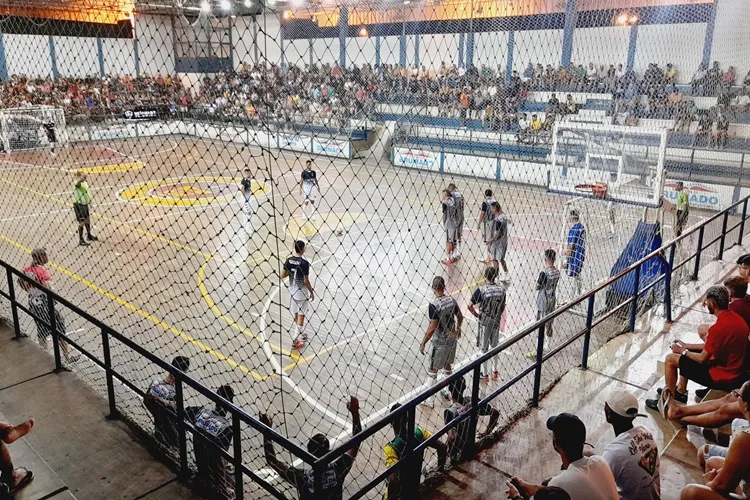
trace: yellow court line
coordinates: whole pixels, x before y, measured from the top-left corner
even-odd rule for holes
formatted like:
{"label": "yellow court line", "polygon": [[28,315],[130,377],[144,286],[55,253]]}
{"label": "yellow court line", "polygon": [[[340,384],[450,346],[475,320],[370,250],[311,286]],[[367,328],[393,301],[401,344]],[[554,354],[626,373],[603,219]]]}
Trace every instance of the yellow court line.
{"label": "yellow court line", "polygon": [[[257,341],[262,344],[263,340],[258,335],[236,323],[233,319],[223,313],[223,312],[212,299],[205,285],[205,271],[208,265],[213,259],[214,252],[203,264],[200,268],[198,274],[198,283],[199,289],[203,298],[215,315],[220,318],[232,328],[245,335]],[[300,356],[291,352],[269,342],[270,347],[275,351],[296,360]]]}
{"label": "yellow court line", "polygon": [[[264,381],[272,375],[263,376],[197,340],[173,326],[117,296],[69,270],[51,261],[50,266],[71,278],[76,280],[95,291],[116,302],[122,306],[161,327],[197,347],[201,350],[210,354],[221,361],[223,361],[233,368],[238,369],[244,373],[251,376],[258,381]],[[24,246],[18,242],[0,233],[0,239],[8,243],[27,254],[31,254],[32,250]]]}
{"label": "yellow court line", "polygon": [[141,169],[146,165],[142,162],[115,164],[91,167],[85,167],[73,169],[73,172],[80,173],[94,174],[105,173],[112,173],[123,172],[136,169]]}
{"label": "yellow court line", "polygon": [[[95,212],[91,210],[91,215],[95,216],[102,220],[122,227],[123,226],[135,232],[166,243],[179,249],[187,251],[194,254],[208,258],[210,254],[203,252],[169,239],[138,228]],[[74,204],[57,199],[50,195],[3,178],[0,178],[0,181],[31,193],[39,195],[49,200],[70,207]]]}
{"label": "yellow court line", "polygon": [[[358,334],[340,341],[333,345],[322,349],[318,352],[306,357],[301,357],[293,362],[283,367],[282,370],[285,372],[304,363],[308,362],[324,354],[326,354],[347,344],[359,336],[365,335],[373,329],[381,327],[383,325],[376,325],[375,327],[371,327],[360,334]],[[466,290],[483,283],[485,279],[481,278],[458,289],[450,293],[451,296],[459,294]],[[397,320],[415,313],[426,307],[424,306],[420,306],[396,316],[387,321],[386,323],[390,323]]]}

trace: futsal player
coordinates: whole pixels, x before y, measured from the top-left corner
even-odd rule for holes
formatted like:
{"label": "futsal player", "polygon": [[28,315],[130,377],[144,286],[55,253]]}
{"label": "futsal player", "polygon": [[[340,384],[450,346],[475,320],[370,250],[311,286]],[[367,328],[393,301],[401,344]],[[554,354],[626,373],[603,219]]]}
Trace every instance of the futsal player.
{"label": "futsal player", "polygon": [[298,349],[302,349],[305,345],[307,341],[307,335],[305,332],[305,317],[309,302],[314,300],[314,291],[309,279],[310,267],[309,262],[303,257],[306,247],[305,242],[301,240],[297,240],[294,244],[294,255],[287,258],[281,273],[281,279],[289,278],[290,310],[294,318],[295,338],[293,342],[293,348]]}
{"label": "futsal player", "polygon": [[456,260],[460,259],[460,252],[462,248],[462,237],[465,214],[465,201],[463,195],[458,191],[456,186],[454,183],[450,183],[448,189],[454,200],[456,211],[456,228],[457,232],[453,258]]}
{"label": "futsal player", "polygon": [[[560,277],[560,273],[556,266],[556,252],[552,249],[548,249],[544,251],[544,268],[541,270],[536,283],[537,296],[536,300],[537,312],[537,321],[553,312],[556,307],[556,292]],[[553,321],[551,320],[546,323],[545,331],[547,339],[553,335]]]}
{"label": "futsal player", "polygon": [[575,297],[580,296],[582,292],[582,280],[581,275],[585,261],[586,245],[586,230],[584,226],[580,221],[580,216],[578,210],[572,209],[568,215],[568,221],[571,225],[568,233],[564,267],[568,276],[574,278],[575,292]]}
{"label": "futsal player", "polygon": [[[445,292],[446,285],[443,277],[437,275],[432,282],[432,287],[435,297],[428,307],[429,325],[420,347],[420,353],[424,355],[427,342],[432,341],[432,349],[428,372],[427,386],[431,387],[438,383],[438,372],[442,371],[441,380],[451,375],[456,353],[458,339],[461,335],[461,326],[464,319],[456,300]],[[434,405],[433,398],[429,398],[422,403],[433,408]],[[443,389],[440,393],[445,397],[449,397],[447,390]]]}
{"label": "futsal player", "polygon": [[306,208],[310,203],[311,209],[312,219],[315,220],[315,202],[317,198],[318,190],[318,183],[316,171],[312,169],[313,165],[312,159],[308,159],[305,164],[305,168],[301,174],[301,177],[299,182],[300,188],[300,195],[303,195],[303,213],[305,217],[310,218],[307,214]]}
{"label": "futsal player", "polygon": [[441,262],[447,265],[456,263],[454,255],[455,247],[457,240],[457,213],[455,200],[448,189],[443,190],[442,207],[442,220],[446,233],[446,249],[447,257]]}
{"label": "futsal player", "polygon": [[[484,272],[486,283],[476,288],[472,295],[468,309],[471,314],[478,318],[479,328],[476,345],[480,348],[482,355],[499,344],[499,340],[502,318],[506,305],[506,287],[495,282],[499,270],[493,267],[487,267]],[[497,355],[489,360],[492,371],[492,379],[498,379]],[[483,363],[480,370],[482,380],[486,382],[489,380],[489,371],[486,367],[487,363]]]}
{"label": "futsal player", "polygon": [[509,219],[503,212],[501,207],[498,202],[491,203],[491,210],[493,217],[492,223],[491,250],[493,267],[498,270],[501,265],[504,274],[500,276],[500,281],[507,281],[509,278],[508,268],[505,260],[508,244],[508,229]]}
{"label": "futsal player", "polygon": [[98,239],[91,232],[89,206],[91,202],[90,190],[84,173],[80,172],[76,172],[74,178],[75,178],[74,189],[74,211],[76,219],[78,223],[79,246],[89,246],[88,242],[84,240],[83,235],[84,228],[86,229],[88,241],[97,241]]}
{"label": "futsal player", "polygon": [[487,257],[479,260],[489,263],[492,261],[491,243],[493,216],[491,210],[492,203],[496,203],[496,201],[493,197],[493,193],[491,189],[487,189],[484,193],[485,198],[482,204],[477,227],[482,233],[484,242],[487,248]]}
{"label": "futsal player", "polygon": [[54,122],[46,121],[48,122],[43,122],[43,126],[46,136],[51,147],[51,153],[54,157],[57,154],[55,149],[57,141],[55,125]]}
{"label": "futsal player", "polygon": [[248,216],[252,215],[253,208],[252,203],[253,190],[252,189],[252,175],[250,169],[244,169],[243,172],[244,176],[241,181],[239,190],[243,193],[244,199],[244,203],[243,208]]}

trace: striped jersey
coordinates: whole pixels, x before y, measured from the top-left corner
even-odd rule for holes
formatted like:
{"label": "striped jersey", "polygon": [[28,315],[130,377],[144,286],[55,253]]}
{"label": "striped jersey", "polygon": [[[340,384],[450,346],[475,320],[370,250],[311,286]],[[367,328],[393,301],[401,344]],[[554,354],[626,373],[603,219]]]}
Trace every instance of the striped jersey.
{"label": "striped jersey", "polygon": [[442,295],[434,299],[430,304],[428,308],[428,316],[431,321],[437,321],[438,325],[433,335],[432,340],[434,345],[449,343],[449,336],[455,332],[456,328],[456,322],[455,317],[458,311],[458,303],[449,295]]}
{"label": "striped jersey", "polygon": [[501,322],[501,318],[506,306],[506,291],[505,287],[499,284],[489,283],[480,286],[475,290],[471,298],[471,303],[479,306],[481,314],[479,320],[482,325],[489,326],[496,326],[499,328]]}
{"label": "striped jersey", "polygon": [[537,289],[538,291],[536,300],[537,310],[545,314],[552,312],[556,306],[556,292],[560,277],[560,270],[554,268],[544,268],[540,273],[537,282]]}

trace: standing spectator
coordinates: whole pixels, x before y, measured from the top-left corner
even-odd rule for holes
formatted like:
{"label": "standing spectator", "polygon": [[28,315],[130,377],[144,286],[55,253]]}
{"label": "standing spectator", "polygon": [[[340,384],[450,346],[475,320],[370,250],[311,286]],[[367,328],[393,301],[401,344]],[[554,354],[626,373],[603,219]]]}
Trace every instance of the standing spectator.
{"label": "standing spectator", "polygon": [[470,103],[471,99],[471,95],[470,88],[467,86],[463,88],[463,89],[459,97],[460,113],[461,125],[466,127],[467,116],[469,112]]}
{"label": "standing spectator", "polygon": [[[424,451],[420,451],[409,463],[410,467],[404,467],[395,471],[388,476],[385,500],[411,500],[420,498],[419,491],[412,488],[414,484],[419,484],[424,460]],[[390,468],[398,462],[404,452],[408,438],[408,423],[406,414],[402,414],[392,422],[395,438],[384,446],[384,456],[386,468]],[[447,450],[444,444],[437,440],[428,445],[436,450],[438,457],[438,467],[441,471],[445,466],[447,455]],[[414,443],[415,447],[432,437],[431,433],[420,426],[414,425]],[[396,402],[391,408],[391,414],[402,406]]]}
{"label": "standing spectator", "polygon": [[[32,283],[38,284],[52,291],[52,273],[43,266],[48,264],[48,256],[45,248],[36,248],[31,252],[32,264],[23,268],[22,273],[31,281],[19,280],[20,287],[28,293],[29,308],[33,315],[37,330],[37,338],[42,347],[47,348],[47,340],[53,332],[49,326],[51,319],[49,315],[48,297],[44,291],[36,287]],[[71,355],[69,346],[61,336],[58,341],[60,349],[67,363],[74,363],[79,360],[79,356]],[[66,335],[65,319],[55,306],[54,311],[55,329],[58,335]]]}
{"label": "standing spectator", "polygon": [[[176,379],[170,371],[163,379],[154,379],[150,385],[144,397],[144,405],[154,418],[155,434],[156,440],[168,448],[176,448],[179,443],[177,427],[179,423],[176,417]],[[189,370],[190,362],[189,358],[182,356],[176,356],[171,364],[174,369],[185,374]]]}
{"label": "standing spectator", "polygon": [[632,394],[620,389],[611,392],[606,399],[604,409],[606,421],[611,424],[616,438],[603,449],[602,456],[609,465],[615,479],[620,500],[658,500],[660,496],[660,464],[658,448],[650,431],[642,425],[633,426],[635,417],[646,416],[638,414],[638,401]]}
{"label": "standing spectator", "polygon": [[701,110],[699,113],[700,115],[697,128],[692,143],[693,147],[697,146],[700,137],[707,136],[707,141],[710,146],[710,135],[712,130],[713,120],[707,110]]}
{"label": "standing spectator", "polygon": [[557,111],[558,108],[560,104],[559,99],[557,98],[555,93],[552,93],[548,102],[548,110],[553,112]]}
{"label": "standing spectator", "polygon": [[729,121],[726,115],[726,112],[720,112],[715,123],[716,128],[716,132],[714,138],[712,138],[712,142],[714,142],[717,148],[725,149],[727,145],[728,137]]}
{"label": "standing spectator", "polygon": [[29,484],[34,478],[33,472],[24,467],[15,468],[7,445],[12,443],[28,434],[32,429],[35,421],[31,419],[23,423],[15,426],[10,425],[8,422],[0,421],[0,498],[14,498],[15,494]]}
{"label": "standing spectator", "polygon": [[495,130],[495,124],[494,109],[491,101],[488,101],[481,120],[482,122],[482,128],[485,128],[486,123],[491,130]]}
{"label": "standing spectator", "polygon": [[[448,431],[447,438],[447,448],[451,461],[454,465],[464,460],[470,459],[472,451],[470,444],[469,427],[469,420],[466,419]],[[471,398],[465,397],[466,383],[462,376],[451,381],[449,387],[452,403],[444,412],[444,425],[448,425],[453,420],[471,410]],[[495,408],[488,404],[478,408],[478,416],[490,416],[486,430],[478,435],[480,439],[490,434],[496,426],[501,413]]]}
{"label": "standing spectator", "polygon": [[[276,457],[273,443],[264,432],[264,453],[269,466],[286,481],[293,485],[296,489],[300,500],[339,500],[343,498],[343,487],[344,481],[351,469],[358,453],[359,444],[352,448],[328,465],[322,473],[322,495],[315,495],[314,488],[315,484],[314,471],[310,469],[302,469],[283,462]],[[318,458],[322,457],[330,451],[330,442],[324,434],[316,434],[308,441],[307,449],[312,455]],[[352,416],[352,436],[356,436],[362,430],[358,399],[352,396],[347,404],[347,409]],[[274,425],[271,418],[264,414],[260,414],[260,422],[270,428]]]}
{"label": "standing spectator", "polygon": [[[586,438],[586,428],[582,421],[575,415],[568,413],[562,413],[551,417],[547,421],[547,428],[553,432],[553,447],[562,460],[562,473],[549,480],[548,486],[561,488],[566,491],[572,500],[611,500],[619,498],[617,487],[612,471],[603,457],[595,455],[585,457],[583,451]],[[543,487],[522,481],[514,476],[511,483],[527,498],[534,496]]]}
{"label": "standing spectator", "polygon": [[89,246],[88,242],[84,241],[83,234],[84,227],[86,229],[88,241],[97,241],[98,239],[91,232],[89,207],[91,202],[90,190],[84,173],[80,172],[75,172],[74,195],[74,211],[78,224],[79,246]]}

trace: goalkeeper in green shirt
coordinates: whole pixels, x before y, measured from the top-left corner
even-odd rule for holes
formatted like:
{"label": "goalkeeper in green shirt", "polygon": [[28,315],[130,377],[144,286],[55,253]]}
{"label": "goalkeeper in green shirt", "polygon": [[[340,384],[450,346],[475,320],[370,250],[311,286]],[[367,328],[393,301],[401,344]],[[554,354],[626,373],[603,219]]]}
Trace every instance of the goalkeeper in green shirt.
{"label": "goalkeeper in green shirt", "polygon": [[80,172],[75,172],[74,195],[74,211],[78,224],[79,246],[89,246],[88,242],[84,240],[83,235],[84,228],[86,229],[88,241],[97,241],[97,238],[91,234],[89,207],[91,201],[91,197],[89,187],[87,183],[85,174]]}

